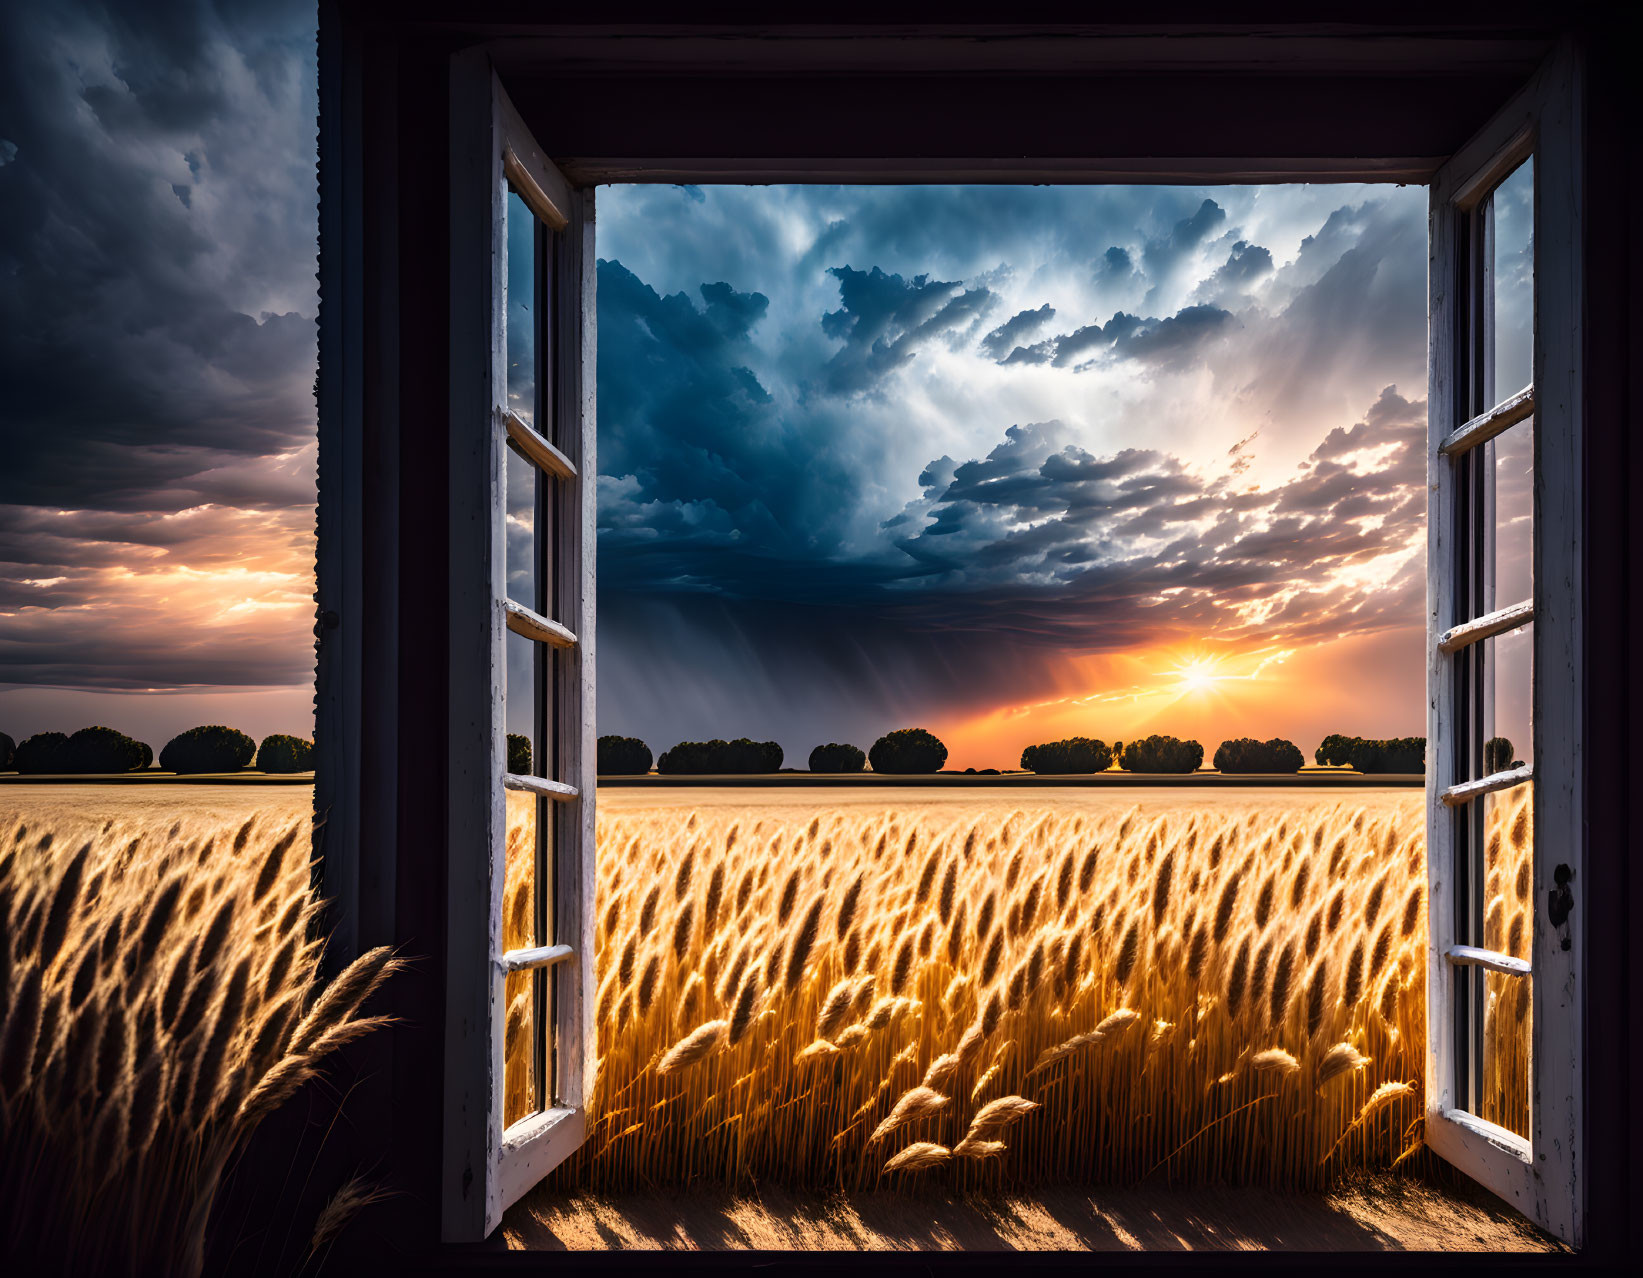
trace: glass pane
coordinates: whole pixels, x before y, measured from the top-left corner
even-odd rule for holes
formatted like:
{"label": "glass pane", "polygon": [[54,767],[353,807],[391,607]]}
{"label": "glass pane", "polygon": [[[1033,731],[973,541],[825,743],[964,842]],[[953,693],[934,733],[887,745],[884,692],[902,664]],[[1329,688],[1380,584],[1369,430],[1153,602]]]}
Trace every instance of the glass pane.
{"label": "glass pane", "polygon": [[1481,757],[1474,757],[1471,776],[1475,778],[1533,761],[1532,688],[1533,624],[1473,645],[1481,665],[1482,700],[1480,722]]}
{"label": "glass pane", "polygon": [[507,597],[534,610],[542,611],[537,585],[538,554],[535,535],[538,470],[528,461],[509,447],[506,451],[505,481],[507,486],[505,516]]}
{"label": "glass pane", "polygon": [[[537,797],[522,792],[506,791],[506,851],[503,902],[503,949],[510,950],[537,945]],[[536,1110],[536,1077],[537,973],[528,971],[511,973],[505,978],[504,1083],[504,1125],[510,1124]]]}
{"label": "glass pane", "polygon": [[1494,502],[1493,597],[1486,611],[1531,599],[1533,595],[1532,575],[1534,524],[1533,491],[1534,445],[1533,418],[1511,428],[1492,441]]}
{"label": "glass pane", "polygon": [[[1484,839],[1482,947],[1517,958],[1530,959],[1532,946],[1533,864],[1534,829],[1531,785],[1485,796],[1482,817]],[[1475,989],[1480,990],[1483,1022],[1480,1090],[1476,1114],[1527,1138],[1529,1134],[1528,1067],[1532,1021],[1531,979],[1478,970],[1473,977]]]}
{"label": "glass pane", "polygon": [[528,424],[535,425],[537,367],[536,304],[536,222],[527,205],[510,188],[506,202],[507,244],[506,299],[507,407]]}
{"label": "glass pane", "polygon": [[1493,245],[1492,258],[1494,334],[1492,355],[1494,370],[1491,405],[1533,383],[1533,315],[1534,293],[1533,260],[1534,167],[1532,158],[1526,161],[1497,187],[1491,197],[1493,217]]}
{"label": "glass pane", "polygon": [[537,746],[537,709],[538,665],[541,646],[510,630],[505,635],[506,679],[504,694],[504,715],[507,744],[506,770],[511,773],[542,776],[544,761]]}
{"label": "glass pane", "polygon": [[[534,426],[537,418],[539,343],[537,319],[537,239],[535,218],[519,196],[510,190],[506,199],[507,245],[506,299],[507,406],[517,417]],[[506,503],[507,597],[536,610],[546,612],[538,588],[538,556],[535,538],[539,473],[533,465],[510,447],[506,454]]]}

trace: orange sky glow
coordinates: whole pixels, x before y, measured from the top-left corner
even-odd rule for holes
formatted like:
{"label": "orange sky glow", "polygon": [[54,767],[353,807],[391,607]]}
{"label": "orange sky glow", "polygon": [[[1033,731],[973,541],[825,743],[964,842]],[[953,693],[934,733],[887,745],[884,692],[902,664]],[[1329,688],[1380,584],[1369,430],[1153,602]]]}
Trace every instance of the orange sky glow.
{"label": "orange sky glow", "polygon": [[1282,737],[1294,741],[1308,756],[1324,736],[1337,732],[1377,736],[1403,735],[1421,728],[1407,722],[1407,661],[1420,661],[1423,633],[1414,627],[1371,636],[1358,636],[1297,648],[1276,647],[1241,650],[1201,642],[1162,646],[1102,656],[1072,656],[1062,661],[1063,696],[1030,703],[1001,705],[983,714],[931,725],[949,748],[948,768],[1015,768],[1026,745],[1076,736],[1126,741],[1157,733],[1198,740],[1205,747],[1205,767],[1222,739]]}

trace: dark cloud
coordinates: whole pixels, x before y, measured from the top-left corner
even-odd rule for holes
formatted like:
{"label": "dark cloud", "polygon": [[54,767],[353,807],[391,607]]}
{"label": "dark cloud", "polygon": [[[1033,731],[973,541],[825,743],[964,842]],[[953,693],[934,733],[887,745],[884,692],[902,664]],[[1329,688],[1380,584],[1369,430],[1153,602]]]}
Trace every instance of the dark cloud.
{"label": "dark cloud", "polygon": [[[1097,323],[1085,326],[1061,337],[1052,340],[1051,347],[1055,366],[1065,366],[1074,364],[1093,352],[1106,350],[1112,342],[1103,326]],[[1121,326],[1134,317],[1128,317],[1121,312],[1114,315],[1112,322]]]}
{"label": "dark cloud", "polygon": [[737,293],[728,283],[703,284],[700,290],[706,305],[706,317],[724,336],[731,339],[746,336],[768,309],[768,298],[759,293]]}
{"label": "dark cloud", "polygon": [[1275,269],[1270,249],[1240,240],[1233,243],[1228,259],[1200,286],[1199,293],[1224,305],[1237,304],[1246,298],[1249,290],[1255,283],[1271,275]]}
{"label": "dark cloud", "polygon": [[1118,311],[1106,325],[1094,323],[1028,347],[1016,347],[1002,363],[1050,364],[1078,369],[1094,367],[1098,356],[1112,361],[1128,360],[1159,367],[1184,367],[1196,361],[1204,344],[1236,323],[1228,310],[1200,303],[1183,309],[1172,317],[1143,319]]}
{"label": "dark cloud", "polygon": [[823,333],[844,343],[827,368],[827,386],[837,393],[869,390],[891,372],[912,360],[921,344],[941,334],[964,328],[996,304],[992,292],[983,286],[954,295],[958,282],[933,281],[923,274],[907,279],[874,267],[868,272],[841,265],[828,271],[840,281],[841,307],[821,317]]}
{"label": "dark cloud", "polygon": [[1134,273],[1133,261],[1127,249],[1117,246],[1110,246],[1099,260],[1096,271],[1096,278],[1102,282],[1125,281]]}
{"label": "dark cloud", "polygon": [[1017,343],[1035,333],[1056,314],[1055,308],[1046,303],[1037,308],[1020,311],[1006,322],[988,333],[982,340],[981,350],[989,359],[1000,360],[1015,349],[1019,349]]}
{"label": "dark cloud", "polygon": [[[312,10],[299,5],[99,7],[21,3],[6,6],[0,27],[0,272],[0,536],[6,643],[0,646],[0,682],[66,682],[99,687],[289,683],[312,674],[308,623],[284,605],[261,617],[263,637],[243,644],[218,631],[213,650],[138,608],[111,615],[122,594],[120,571],[191,573],[233,557],[233,544],[198,534],[209,523],[224,537],[258,531],[269,540],[246,557],[272,580],[311,574],[314,410],[315,82]],[[287,558],[276,566],[262,552],[278,546]]]}
{"label": "dark cloud", "polygon": [[734,512],[748,535],[766,537],[777,534],[782,522],[773,512],[786,497],[798,498],[802,473],[773,411],[771,395],[746,364],[752,357],[747,335],[765,309],[766,299],[757,293],[740,293],[723,283],[701,289],[706,308],[699,308],[683,292],[662,297],[619,263],[600,260],[599,396],[601,419],[600,462],[604,474],[632,478],[635,501],[660,520],[670,508],[680,520],[692,511]]}
{"label": "dark cloud", "polygon": [[1167,279],[1184,257],[1195,249],[1226,222],[1226,213],[1213,199],[1205,198],[1192,214],[1175,222],[1168,234],[1146,242],[1142,254],[1143,267],[1151,280],[1160,281]]}
{"label": "dark cloud", "polygon": [[1250,244],[1244,241],[1236,241],[1233,246],[1228,260],[1212,278],[1242,285],[1272,271],[1274,267],[1270,251],[1264,247]]}
{"label": "dark cloud", "polygon": [[1009,355],[999,362],[1004,365],[1015,365],[1019,364],[1036,365],[1049,363],[1054,357],[1058,344],[1053,338],[1027,346],[1019,346],[1014,348]]}
{"label": "dark cloud", "polygon": [[1204,343],[1222,332],[1234,320],[1230,313],[1218,307],[1200,304],[1185,308],[1176,314],[1159,321],[1150,320],[1112,338],[1112,350],[1118,359],[1132,359],[1159,366],[1180,366],[1191,363]]}

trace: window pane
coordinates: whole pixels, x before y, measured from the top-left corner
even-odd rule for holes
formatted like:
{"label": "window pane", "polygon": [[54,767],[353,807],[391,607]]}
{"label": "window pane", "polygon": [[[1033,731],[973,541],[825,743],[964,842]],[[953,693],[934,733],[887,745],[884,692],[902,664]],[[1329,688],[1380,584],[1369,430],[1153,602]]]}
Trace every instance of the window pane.
{"label": "window pane", "polygon": [[[536,835],[538,798],[519,791],[505,791],[507,831],[503,907],[503,950],[527,948],[537,944]],[[509,973],[505,979],[504,1086],[504,1124],[510,1124],[536,1110],[536,1063],[535,1030],[537,1024],[536,973],[529,971]]]}
{"label": "window pane", "polygon": [[1492,352],[1494,372],[1491,402],[1498,402],[1533,383],[1533,203],[1534,171],[1532,158],[1526,161],[1497,187],[1491,197],[1493,216],[1493,243],[1492,262],[1494,331]]}
{"label": "window pane", "polygon": [[1493,550],[1494,596],[1490,608],[1498,608],[1533,598],[1532,574],[1534,523],[1533,492],[1534,445],[1533,419],[1528,419],[1497,437],[1489,446],[1493,451],[1494,524],[1495,533]]}
{"label": "window pane", "polygon": [[[539,346],[537,318],[537,239],[535,218],[519,196],[510,190],[506,199],[507,242],[506,314],[507,407],[528,425],[537,425]],[[510,447],[506,454],[507,595],[511,599],[539,611],[544,611],[538,587],[539,557],[536,539],[538,470]]]}
{"label": "window pane", "polygon": [[[1482,947],[1517,958],[1530,959],[1532,946],[1533,834],[1532,785],[1525,785],[1484,797],[1484,849]],[[1525,1137],[1529,1135],[1528,1067],[1532,1018],[1532,978],[1516,977],[1478,970],[1473,979],[1480,992],[1483,1026],[1478,1116]]]}
{"label": "window pane", "polygon": [[1531,761],[1533,757],[1533,729],[1531,720],[1533,625],[1485,641],[1484,677],[1493,684],[1492,721],[1486,721],[1485,742],[1495,742],[1491,753],[1487,745],[1484,766],[1487,771],[1497,771]]}
{"label": "window pane", "polygon": [[538,588],[538,558],[536,538],[536,508],[539,473],[531,463],[509,447],[506,451],[506,503],[505,514],[507,597],[540,612]]}
{"label": "window pane", "polygon": [[1533,761],[1533,726],[1531,721],[1533,624],[1472,645],[1464,654],[1475,670],[1477,701],[1472,719],[1475,745],[1459,779],[1475,779]]}
{"label": "window pane", "polygon": [[539,645],[510,630],[505,635],[506,674],[504,705],[508,752],[506,771],[513,773],[544,776],[542,753],[537,744],[537,702]]}
{"label": "window pane", "polygon": [[527,205],[510,188],[506,202],[507,244],[506,303],[507,407],[528,424],[535,425],[537,366],[536,315],[536,222]]}

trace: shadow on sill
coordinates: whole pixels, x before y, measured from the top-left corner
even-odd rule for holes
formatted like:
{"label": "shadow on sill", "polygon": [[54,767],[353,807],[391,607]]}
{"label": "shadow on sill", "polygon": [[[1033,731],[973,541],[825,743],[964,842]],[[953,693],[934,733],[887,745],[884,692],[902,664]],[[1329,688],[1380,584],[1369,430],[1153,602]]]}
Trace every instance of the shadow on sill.
{"label": "shadow on sill", "polygon": [[636,1249],[804,1251],[813,1250],[1026,1250],[1157,1251],[1213,1250],[1557,1252],[1564,1248],[1502,1202],[1474,1185],[1437,1185],[1388,1176],[1370,1176],[1321,1195],[1288,1195],[1256,1188],[1135,1188],[1051,1186],[1032,1193],[997,1195],[906,1194],[883,1191],[825,1196],[794,1194],[770,1187],[733,1195],[720,1188],[608,1195],[538,1188],[508,1212],[501,1230],[510,1249],[570,1251]]}

